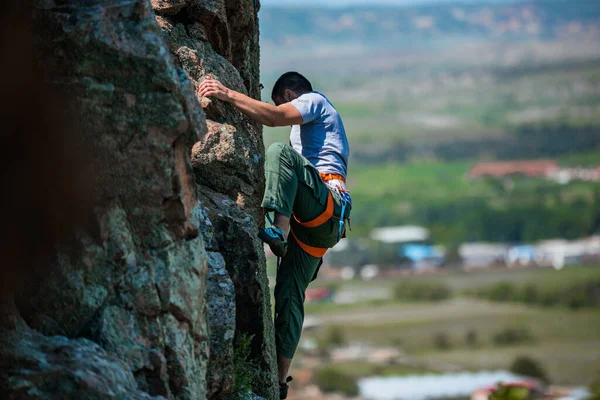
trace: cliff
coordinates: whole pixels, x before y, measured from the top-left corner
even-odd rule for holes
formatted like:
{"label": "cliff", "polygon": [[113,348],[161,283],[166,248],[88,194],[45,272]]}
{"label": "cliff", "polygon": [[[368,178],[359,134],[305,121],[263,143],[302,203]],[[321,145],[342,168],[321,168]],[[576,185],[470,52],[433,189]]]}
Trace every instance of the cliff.
{"label": "cliff", "polygon": [[263,220],[259,205],[264,185],[262,128],[225,103],[196,96],[196,88],[208,73],[235,89],[259,98],[258,0],[92,0],[80,1],[58,0],[37,2],[34,23],[41,28],[39,57],[52,88],[64,94],[69,114],[78,122],[74,133],[85,145],[85,168],[89,175],[90,197],[83,222],[69,227],[48,253],[35,258],[38,265],[25,284],[6,300],[10,318],[3,318],[0,346],[1,369],[0,390],[3,398],[36,399],[69,398],[129,398],[208,399],[264,397],[276,399],[276,365],[270,303],[263,248],[255,233]]}

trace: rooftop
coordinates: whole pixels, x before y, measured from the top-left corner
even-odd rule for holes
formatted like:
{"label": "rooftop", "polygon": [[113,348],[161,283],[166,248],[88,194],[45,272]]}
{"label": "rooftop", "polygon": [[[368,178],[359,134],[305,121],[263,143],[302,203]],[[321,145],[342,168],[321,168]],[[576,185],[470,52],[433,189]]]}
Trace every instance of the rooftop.
{"label": "rooftop", "polygon": [[527,161],[513,161],[477,163],[469,170],[469,177],[473,178],[477,178],[485,176],[500,177],[511,175],[540,176],[547,176],[553,173],[559,168],[558,163],[554,160],[531,160]]}

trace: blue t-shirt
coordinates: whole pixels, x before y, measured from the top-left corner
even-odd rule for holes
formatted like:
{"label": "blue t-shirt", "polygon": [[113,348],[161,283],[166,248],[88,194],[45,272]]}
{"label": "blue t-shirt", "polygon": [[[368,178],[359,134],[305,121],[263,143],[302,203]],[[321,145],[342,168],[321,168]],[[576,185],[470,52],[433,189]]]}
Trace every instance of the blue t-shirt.
{"label": "blue t-shirt", "polygon": [[349,150],[349,146],[342,120],[336,109],[323,94],[314,91],[302,95],[290,103],[300,112],[303,121],[301,125],[296,125],[291,128],[290,143],[295,150],[306,158],[322,173],[340,174],[346,179],[347,173]]}

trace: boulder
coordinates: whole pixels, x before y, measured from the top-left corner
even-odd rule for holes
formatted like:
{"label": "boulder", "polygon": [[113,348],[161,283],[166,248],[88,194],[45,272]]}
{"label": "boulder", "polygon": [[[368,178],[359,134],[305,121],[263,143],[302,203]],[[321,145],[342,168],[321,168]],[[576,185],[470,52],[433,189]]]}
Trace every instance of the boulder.
{"label": "boulder", "polygon": [[[69,352],[57,373],[78,376],[79,363],[68,364],[67,358],[87,354],[112,360],[106,372],[106,388],[114,379],[115,391],[106,392],[104,398],[142,398],[136,392],[173,399],[206,399],[206,372],[209,356],[209,337],[205,302],[207,259],[198,217],[197,186],[190,160],[191,145],[203,137],[207,130],[203,112],[188,74],[174,63],[150,3],[145,0],[90,0],[84,2],[46,1],[36,14],[36,23],[44,27],[43,59],[51,73],[51,83],[69,96],[72,112],[81,128],[80,132],[92,151],[87,161],[95,173],[93,208],[86,227],[73,228],[71,236],[57,243],[56,253],[47,260],[49,267],[32,277],[29,289],[16,294],[16,306],[26,323],[41,333],[30,333],[37,343],[56,342],[58,335],[64,335],[64,346],[51,351]],[[45,350],[33,354],[35,374],[47,360]],[[182,2],[161,2],[163,14],[173,14]],[[71,389],[61,383],[53,396],[68,397]],[[22,370],[12,369],[6,377],[10,383],[21,378]],[[15,348],[16,356],[30,348],[23,345]],[[11,396],[17,396],[19,386],[11,386]],[[18,398],[34,398],[34,391],[30,391]],[[14,338],[22,328],[16,324]],[[74,394],[72,398],[93,398]]]}

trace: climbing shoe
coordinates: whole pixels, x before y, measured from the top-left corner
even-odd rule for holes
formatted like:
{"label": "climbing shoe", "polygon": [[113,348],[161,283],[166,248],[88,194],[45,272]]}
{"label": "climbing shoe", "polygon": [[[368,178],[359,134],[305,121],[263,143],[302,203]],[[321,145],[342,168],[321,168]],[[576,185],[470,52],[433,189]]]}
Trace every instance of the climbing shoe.
{"label": "climbing shoe", "polygon": [[290,376],[288,376],[286,380],[286,382],[281,382],[279,383],[279,387],[280,399],[285,399],[287,398],[289,386],[288,383],[292,381],[294,379]]}
{"label": "climbing shoe", "polygon": [[281,258],[286,254],[287,250],[287,242],[284,238],[284,232],[280,229],[274,226],[271,227],[260,229],[258,235],[261,240],[269,245],[270,248],[274,255]]}

